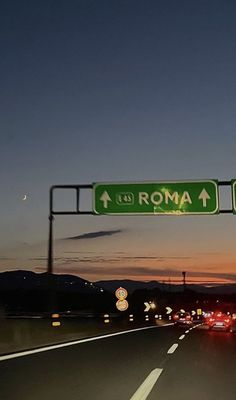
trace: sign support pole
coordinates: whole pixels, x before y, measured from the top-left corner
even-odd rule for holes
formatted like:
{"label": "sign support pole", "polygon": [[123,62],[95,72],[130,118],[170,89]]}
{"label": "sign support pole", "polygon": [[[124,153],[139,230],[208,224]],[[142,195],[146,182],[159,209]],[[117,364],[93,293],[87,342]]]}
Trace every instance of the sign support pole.
{"label": "sign support pole", "polygon": [[47,278],[48,284],[48,291],[49,299],[48,297],[49,305],[49,313],[53,313],[55,305],[55,294],[53,276],[53,223],[54,219],[53,212],[53,190],[51,187],[50,192],[50,197],[49,212],[50,210],[49,219],[49,227],[48,248],[48,255],[47,270],[48,280]]}
{"label": "sign support pole", "polygon": [[49,274],[53,274],[53,223],[54,219],[53,215],[50,215],[49,218],[49,230],[48,247],[48,258],[47,273]]}
{"label": "sign support pole", "polygon": [[49,228],[48,247],[48,254],[47,273],[49,274],[53,274],[53,223],[54,219],[53,212],[53,187],[50,188],[49,208]]}

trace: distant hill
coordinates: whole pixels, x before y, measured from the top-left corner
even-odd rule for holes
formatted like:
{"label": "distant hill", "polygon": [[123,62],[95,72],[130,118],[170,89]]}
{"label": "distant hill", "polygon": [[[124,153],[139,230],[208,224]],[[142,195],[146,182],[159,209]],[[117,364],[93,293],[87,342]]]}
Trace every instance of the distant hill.
{"label": "distant hill", "polygon": [[209,288],[204,287],[205,291],[206,289],[208,293],[213,294],[231,294],[235,294],[236,292],[236,284],[225,284],[227,285],[223,285]]}
{"label": "distant hill", "polygon": [[[170,285],[170,284],[161,283],[158,281],[150,281],[146,282],[126,279],[122,280],[105,280],[94,282],[93,283],[77,276],[72,275],[54,274],[53,278],[57,292],[68,293],[95,294],[103,291],[114,292],[118,287],[122,286],[126,288],[131,295],[136,290],[143,289],[150,290],[157,289],[163,292],[179,293],[183,291],[183,285],[175,284]],[[48,277],[47,273],[36,273],[31,271],[21,270],[14,270],[0,273],[0,292],[20,290],[31,291],[38,291],[43,290],[47,287],[48,281]],[[236,284],[230,284],[211,287],[192,284],[187,286],[188,289],[199,293],[213,294],[229,294],[236,294]]]}
{"label": "distant hill", "polygon": [[53,285],[49,285],[49,275],[46,273],[35,273],[31,271],[17,270],[0,273],[0,314],[1,312],[1,307],[6,315],[21,315],[27,313],[42,312],[47,314],[53,307],[62,312],[68,311],[101,313],[117,312],[114,293],[117,288],[121,286],[125,287],[129,293],[129,310],[134,313],[143,314],[143,310],[144,302],[150,297],[158,300],[158,305],[160,309],[164,310],[167,305],[179,308],[186,304],[190,307],[196,306],[196,301],[208,301],[208,307],[215,307],[216,299],[220,298],[223,301],[235,302],[236,290],[236,284],[227,285],[209,288],[201,285],[187,285],[186,291],[183,291],[183,285],[171,285],[153,281],[145,282],[133,280],[111,280],[92,282],[73,275],[56,275],[51,276]]}
{"label": "distant hill", "polygon": [[161,290],[163,290],[163,285],[157,281],[144,282],[131,280],[125,279],[127,280],[113,280],[99,281],[95,282],[96,285],[103,288],[103,289],[108,291],[113,292],[120,287],[124,287],[131,295],[135,290],[140,289],[146,289],[151,290],[157,288]]}
{"label": "distant hill", "polygon": [[[183,285],[173,284],[172,285],[158,282],[159,281],[151,281],[147,282],[130,280],[113,280],[99,281],[95,282],[96,285],[108,291],[113,292],[119,287],[121,286],[127,289],[131,295],[135,290],[142,289],[152,290],[157,288],[158,289],[165,292],[170,292],[174,293],[183,292]],[[208,287],[201,285],[191,284],[187,285],[187,289],[195,292],[211,294],[236,294],[236,284],[231,284],[223,285],[212,287]]]}
{"label": "distant hill", "polygon": [[[31,271],[21,270],[17,270],[13,271],[9,271],[0,273],[0,291],[13,291],[17,290],[34,291],[44,290],[48,284],[48,277],[47,273],[35,273]],[[71,275],[61,275],[57,274],[53,275],[53,280],[57,291],[61,292],[78,293],[84,293],[86,294],[99,292],[103,289],[92,283],[79,277]]]}
{"label": "distant hill", "polygon": [[[113,295],[92,283],[79,277],[68,275],[56,275],[50,276],[46,273],[36,273],[29,271],[18,270],[0,273],[0,311],[1,307],[7,315],[15,314],[19,315],[32,312],[42,312],[47,313],[56,307],[59,311],[73,310],[101,312],[107,312],[114,307],[114,302],[110,300]],[[109,303],[110,308],[106,307]]]}

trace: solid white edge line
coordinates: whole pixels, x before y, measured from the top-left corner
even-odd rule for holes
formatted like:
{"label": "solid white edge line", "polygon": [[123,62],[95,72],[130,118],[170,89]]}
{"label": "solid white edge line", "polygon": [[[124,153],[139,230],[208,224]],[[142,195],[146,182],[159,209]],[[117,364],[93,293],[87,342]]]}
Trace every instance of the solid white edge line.
{"label": "solid white edge line", "polygon": [[161,374],[163,370],[164,369],[159,368],[155,368],[157,369],[152,370],[145,380],[144,381],[130,399],[131,400],[145,400],[148,396],[156,382]]}
{"label": "solid white edge line", "polygon": [[185,337],[185,335],[183,333],[179,338],[179,340],[183,340]]}
{"label": "solid white edge line", "polygon": [[78,340],[64,343],[53,345],[51,345],[31,350],[23,351],[16,353],[8,354],[1,356],[0,357],[0,361],[3,361],[16,358],[25,356],[35,354],[52,350],[75,345],[92,341],[99,340],[129,333],[144,330],[156,328],[160,328],[173,325],[173,323],[169,323],[164,325],[158,326],[153,326],[138,328],[135,329],[118,332],[113,333],[99,336],[83,339]]}
{"label": "solid white edge line", "polygon": [[178,347],[178,343],[175,343],[168,349],[167,354],[173,354],[177,348]]}

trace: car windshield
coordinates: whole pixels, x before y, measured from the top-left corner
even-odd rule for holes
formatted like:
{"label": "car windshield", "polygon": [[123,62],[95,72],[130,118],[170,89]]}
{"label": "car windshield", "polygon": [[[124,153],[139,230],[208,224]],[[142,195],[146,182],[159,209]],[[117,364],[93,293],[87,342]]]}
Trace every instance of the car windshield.
{"label": "car windshield", "polygon": [[223,400],[236,398],[235,360],[236,356],[236,76],[236,1],[173,0],[1,0],[0,5],[0,359],[0,400]]}

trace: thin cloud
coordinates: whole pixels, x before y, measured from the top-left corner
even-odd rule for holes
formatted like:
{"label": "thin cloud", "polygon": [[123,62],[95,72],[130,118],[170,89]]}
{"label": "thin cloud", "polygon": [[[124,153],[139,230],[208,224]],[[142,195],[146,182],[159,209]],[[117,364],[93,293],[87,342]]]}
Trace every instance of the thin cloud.
{"label": "thin cloud", "polygon": [[138,259],[144,260],[149,259],[158,261],[175,260],[192,259],[195,257],[177,256],[142,256],[122,256],[121,255],[120,260],[126,259],[127,260],[140,260]]}
{"label": "thin cloud", "polygon": [[[129,265],[129,268],[135,268],[135,266],[130,266],[130,264],[134,263],[139,260],[143,261],[154,260],[159,263],[170,260],[182,260],[186,258],[191,260],[191,257],[144,257],[146,256],[138,257],[109,257],[99,256],[87,257],[83,256],[77,257],[74,256],[70,257],[54,257],[54,261],[61,265],[68,265],[78,263],[78,266],[85,264],[90,264],[94,266],[97,264],[103,264],[107,265],[101,268],[107,268],[108,263],[111,265],[118,264],[120,269],[120,265],[122,262],[127,264],[126,269]],[[45,257],[38,257],[36,258],[32,258],[29,260],[36,261],[45,261],[48,259]]]}
{"label": "thin cloud", "polygon": [[[173,256],[157,255],[153,255],[153,254],[149,256],[147,255],[141,255],[139,256],[131,255],[130,256],[128,252],[120,251],[112,251],[113,259],[115,256],[117,260],[133,260],[144,259],[142,260],[148,259],[160,261],[165,260],[176,259],[174,260],[196,259],[196,257],[194,256]],[[71,250],[69,251],[65,251],[62,253],[67,254],[78,254],[82,255],[93,254],[97,255],[98,253],[97,251],[89,251],[75,250]],[[107,251],[100,251],[99,250],[99,254],[104,255],[102,254],[107,254]],[[109,261],[109,258],[105,257],[103,258]],[[124,230],[121,231],[124,232]]]}
{"label": "thin cloud", "polygon": [[[110,269],[106,267],[98,266],[91,267],[87,266],[81,266],[75,267],[71,266],[67,268],[65,267],[60,268],[60,273],[64,272],[69,273],[73,273],[77,275],[82,274],[92,274],[101,275],[108,274],[112,276],[117,276],[123,274],[126,276],[151,276],[176,276],[176,277],[180,276],[181,272],[177,270],[171,269],[160,269],[144,267],[114,267],[114,266]],[[36,267],[37,270],[42,270],[44,267]]]}
{"label": "thin cloud", "polygon": [[[170,276],[172,281],[176,280],[173,278],[178,278],[178,280],[182,281],[182,275],[180,270],[172,268],[166,268],[162,269],[146,267],[118,267],[114,267],[110,268],[99,266],[90,267],[86,265],[78,266],[69,266],[68,268],[62,265],[55,268],[57,273],[61,273],[76,275],[80,276],[83,275],[96,275],[98,280],[100,275],[102,276],[107,275],[109,279],[113,279],[117,276],[123,275],[125,279],[133,279],[143,277],[145,276],[146,279],[154,280],[161,277],[168,279]],[[227,280],[236,281],[236,273],[210,273],[198,271],[187,271],[187,282],[197,282],[201,277],[205,278],[204,282],[216,282],[212,279],[223,280]],[[38,266],[34,269],[41,272],[46,270],[44,267]]]}
{"label": "thin cloud", "polygon": [[76,236],[70,237],[65,238],[64,240],[75,240],[90,239],[94,239],[107,236],[111,236],[115,234],[117,234],[122,232],[124,231],[119,229],[117,230],[112,230],[91,232]]}
{"label": "thin cloud", "polygon": [[226,273],[228,272],[223,273],[211,272],[190,271],[186,274],[192,277],[200,277],[198,276],[214,278],[225,279],[236,280],[236,273]]}
{"label": "thin cloud", "polygon": [[[157,262],[159,262],[171,260],[189,260],[194,259],[194,257],[178,256],[169,256],[171,257],[165,256],[118,256],[110,257],[106,257],[102,255],[100,256],[93,256],[87,257],[82,255],[86,253],[82,253],[81,252],[81,257],[76,257],[72,256],[70,259],[69,257],[61,258],[63,260],[68,260],[68,261],[77,259],[77,261],[86,262],[98,263],[105,262],[105,263],[112,262],[120,262],[125,261],[127,262],[139,260],[154,260]],[[79,252],[73,252],[72,250],[71,254],[79,254]],[[69,252],[65,252],[66,254],[71,253]]]}
{"label": "thin cloud", "polygon": [[220,255],[223,253],[221,252],[197,252],[196,255],[204,256],[208,256],[211,255],[209,256],[214,255]]}

